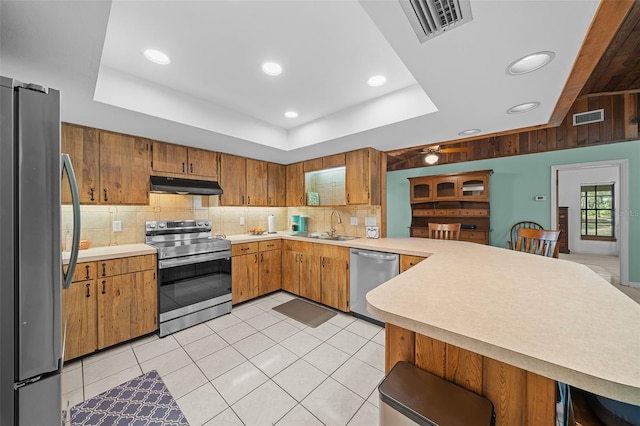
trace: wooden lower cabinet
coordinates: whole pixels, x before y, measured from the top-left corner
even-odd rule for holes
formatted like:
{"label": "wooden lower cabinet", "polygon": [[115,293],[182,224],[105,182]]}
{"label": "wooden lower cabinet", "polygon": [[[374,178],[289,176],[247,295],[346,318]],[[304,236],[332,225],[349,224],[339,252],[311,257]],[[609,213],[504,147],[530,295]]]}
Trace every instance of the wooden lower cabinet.
{"label": "wooden lower cabinet", "polygon": [[322,252],[320,261],[321,265],[321,286],[322,292],[321,303],[334,308],[347,312],[349,311],[349,249],[345,247],[340,247],[329,245],[319,245]]}
{"label": "wooden lower cabinet", "polygon": [[385,347],[385,369],[387,374],[398,361],[405,361],[485,397],[493,403],[496,416],[495,426],[519,425],[524,426],[555,426],[557,382],[553,380],[505,363],[394,325],[387,323],[385,327],[386,338]]}
{"label": "wooden lower cabinet", "polygon": [[282,285],[282,256],[280,239],[266,241],[238,244],[232,245],[232,304],[240,303],[254,298],[281,289]]}
{"label": "wooden lower cabinet", "polygon": [[[145,255],[104,261],[81,263],[77,265],[73,278],[89,278],[73,282],[69,289],[63,290],[62,299],[63,328],[66,324],[65,361],[156,331],[157,327],[157,292],[156,255]],[[107,264],[113,264],[119,274],[108,274]],[[133,269],[141,269],[130,272],[127,268],[127,264]]]}
{"label": "wooden lower cabinet", "polygon": [[285,250],[283,253],[283,274],[282,289],[297,295],[319,302],[321,302],[321,296],[320,261],[318,256],[312,253],[312,250],[298,251]]}
{"label": "wooden lower cabinet", "polygon": [[424,258],[426,257],[407,255],[400,255],[400,273],[404,272],[417,264],[427,258]]}

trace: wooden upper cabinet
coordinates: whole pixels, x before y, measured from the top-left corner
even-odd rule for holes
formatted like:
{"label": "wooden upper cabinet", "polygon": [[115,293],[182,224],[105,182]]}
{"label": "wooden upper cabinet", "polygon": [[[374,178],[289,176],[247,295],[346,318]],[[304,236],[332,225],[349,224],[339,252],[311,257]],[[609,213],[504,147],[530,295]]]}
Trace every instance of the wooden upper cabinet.
{"label": "wooden upper cabinet", "polygon": [[435,192],[434,190],[433,179],[430,177],[422,177],[418,178],[410,178],[410,203],[412,204],[425,202],[433,200]]}
{"label": "wooden upper cabinet", "polygon": [[286,206],[302,206],[306,205],[305,201],[304,174],[304,166],[302,162],[294,163],[286,166]]}
{"label": "wooden upper cabinet", "polygon": [[100,199],[102,204],[148,204],[149,200],[150,150],[150,141],[142,138],[108,132],[100,131]]}
{"label": "wooden upper cabinet", "polygon": [[489,175],[485,173],[481,174],[460,176],[458,180],[458,197],[462,200],[489,201]]}
{"label": "wooden upper cabinet", "polygon": [[267,206],[286,206],[286,195],[285,172],[286,168],[284,165],[273,163],[268,163],[267,181]]}
{"label": "wooden upper cabinet", "polygon": [[246,159],[246,194],[245,205],[250,206],[266,206],[268,199],[268,162],[251,159]]}
{"label": "wooden upper cabinet", "polygon": [[240,206],[245,205],[246,175],[246,158],[228,154],[220,153],[219,158],[219,183],[224,193],[220,197],[220,205],[225,206]]}
{"label": "wooden upper cabinet", "polygon": [[[100,179],[100,155],[98,131],[96,129],[63,123],[62,129],[61,152],[69,154],[74,171],[78,186],[80,201],[83,204],[95,204],[99,203]],[[71,201],[71,197],[68,185],[62,185],[62,202],[68,205]]]}
{"label": "wooden upper cabinet", "polygon": [[459,185],[457,176],[442,176],[444,177],[435,178],[433,181],[433,186],[435,191],[434,200],[458,200],[458,185]]}
{"label": "wooden upper cabinet", "polygon": [[180,174],[185,174],[187,171],[187,147],[168,143],[159,142],[155,141],[153,144],[152,165],[152,170],[155,172],[162,172]]}
{"label": "wooden upper cabinet", "polygon": [[334,168],[338,167],[345,166],[346,162],[346,157],[345,153],[335,154],[336,155],[327,156],[322,158],[322,168],[325,169]]}
{"label": "wooden upper cabinet", "polygon": [[323,169],[323,159],[322,157],[320,158],[313,159],[311,160],[307,160],[303,162],[303,170],[304,172],[308,172],[315,171]]}
{"label": "wooden upper cabinet", "polygon": [[187,173],[191,175],[208,177],[214,179],[218,179],[218,153],[216,152],[194,148],[188,148],[188,164]]}
{"label": "wooden upper cabinet", "polygon": [[346,152],[346,200],[347,204],[364,204],[379,205],[381,200],[380,191],[381,186],[380,167],[380,152],[370,148],[366,148],[358,150]]}
{"label": "wooden upper cabinet", "polygon": [[155,141],[153,144],[153,156],[152,168],[153,172],[177,175],[189,175],[207,177],[214,179],[218,179],[218,153],[216,152],[173,144]]}

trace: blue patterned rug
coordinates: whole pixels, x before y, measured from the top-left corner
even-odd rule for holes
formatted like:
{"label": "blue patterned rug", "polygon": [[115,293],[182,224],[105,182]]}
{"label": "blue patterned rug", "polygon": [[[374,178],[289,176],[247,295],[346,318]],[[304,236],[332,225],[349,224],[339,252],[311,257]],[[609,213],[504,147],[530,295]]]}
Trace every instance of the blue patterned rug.
{"label": "blue patterned rug", "polygon": [[71,408],[71,426],[108,426],[137,426],[188,425],[188,422],[157,372],[153,370],[107,391],[95,397],[78,404]]}

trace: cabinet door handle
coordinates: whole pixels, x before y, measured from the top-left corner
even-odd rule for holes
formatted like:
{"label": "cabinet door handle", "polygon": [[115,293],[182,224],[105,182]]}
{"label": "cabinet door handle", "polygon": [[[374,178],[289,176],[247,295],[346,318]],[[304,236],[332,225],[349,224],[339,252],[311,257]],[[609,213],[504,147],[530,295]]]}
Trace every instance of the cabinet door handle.
{"label": "cabinet door handle", "polygon": [[350,201],[350,196],[351,195],[347,194],[347,203],[351,202]]}
{"label": "cabinet door handle", "polygon": [[263,253],[260,253],[260,262],[263,262]]}
{"label": "cabinet door handle", "polygon": [[102,289],[101,293],[104,294],[106,294],[106,280],[103,280],[102,283]]}
{"label": "cabinet door handle", "polygon": [[90,189],[90,199],[91,201],[95,201],[94,193],[94,189],[92,186]]}
{"label": "cabinet door handle", "polygon": [[241,204],[244,205],[245,203],[245,196],[243,195],[242,194],[241,201],[242,199]]}
{"label": "cabinet door handle", "polygon": [[254,259],[254,263],[258,263],[258,257],[256,253],[254,256],[255,257]]}
{"label": "cabinet door handle", "polygon": [[106,275],[106,263],[102,263],[102,276],[105,277]]}
{"label": "cabinet door handle", "polygon": [[250,196],[247,196],[247,203],[249,206],[250,202]]}
{"label": "cabinet door handle", "polygon": [[86,270],[86,275],[85,279],[89,279],[90,277],[90,266],[88,265],[85,266]]}
{"label": "cabinet door handle", "polygon": [[303,260],[303,254],[300,254],[300,261],[302,264]]}
{"label": "cabinet door handle", "polygon": [[325,260],[326,259],[322,258],[321,265],[324,269],[325,266]]}
{"label": "cabinet door handle", "polygon": [[190,173],[193,174],[193,163],[190,163]]}
{"label": "cabinet door handle", "polygon": [[108,200],[108,191],[106,188],[103,190],[104,196],[104,201],[107,202]]}
{"label": "cabinet door handle", "polygon": [[299,201],[301,206],[302,204],[303,206],[303,199],[301,196],[299,200],[301,201]]}
{"label": "cabinet door handle", "polygon": [[90,296],[90,283],[85,284],[86,286],[86,297],[89,298]]}
{"label": "cabinet door handle", "polygon": [[268,204],[271,205],[272,204],[271,197],[268,197]]}
{"label": "cabinet door handle", "polygon": [[246,248],[242,248],[239,250],[244,251],[251,249],[248,247],[244,247]]}
{"label": "cabinet door handle", "polygon": [[295,261],[296,263],[299,262],[299,254],[296,253]]}
{"label": "cabinet door handle", "polygon": [[185,168],[185,164],[183,161],[182,166],[182,173],[185,173],[186,172]]}

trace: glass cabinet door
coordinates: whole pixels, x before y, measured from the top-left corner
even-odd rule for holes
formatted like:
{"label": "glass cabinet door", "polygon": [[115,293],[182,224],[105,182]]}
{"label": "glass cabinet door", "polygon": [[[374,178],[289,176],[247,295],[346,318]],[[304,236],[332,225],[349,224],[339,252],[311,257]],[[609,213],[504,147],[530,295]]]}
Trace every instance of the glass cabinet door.
{"label": "glass cabinet door", "polygon": [[446,177],[434,181],[435,187],[435,198],[438,200],[454,200],[458,198],[457,186],[458,184],[458,177]]}
{"label": "glass cabinet door", "polygon": [[410,201],[412,204],[426,202],[433,200],[433,184],[432,179],[428,178],[422,178],[418,179],[414,179],[410,180]]}
{"label": "glass cabinet door", "polygon": [[465,177],[460,179],[459,198],[462,199],[488,201],[488,184],[486,176],[479,175],[477,176],[473,176]]}

